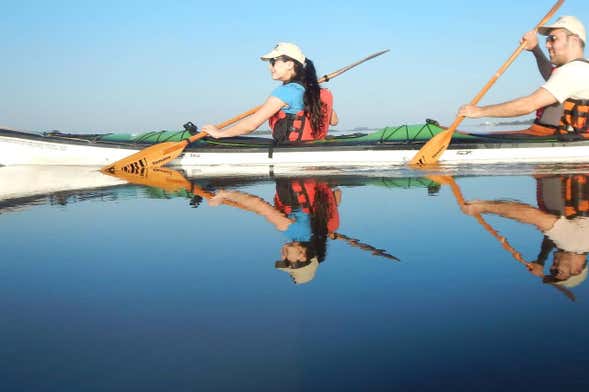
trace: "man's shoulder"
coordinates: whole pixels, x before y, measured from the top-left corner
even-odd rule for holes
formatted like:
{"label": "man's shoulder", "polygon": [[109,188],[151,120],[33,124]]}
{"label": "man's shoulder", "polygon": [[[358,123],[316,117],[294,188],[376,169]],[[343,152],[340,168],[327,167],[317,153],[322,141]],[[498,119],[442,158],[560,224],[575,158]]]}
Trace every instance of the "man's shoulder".
{"label": "man's shoulder", "polygon": [[589,71],[589,60],[585,58],[579,58],[581,59],[576,59],[569,62],[565,64],[558,68],[556,69],[569,70],[578,70]]}

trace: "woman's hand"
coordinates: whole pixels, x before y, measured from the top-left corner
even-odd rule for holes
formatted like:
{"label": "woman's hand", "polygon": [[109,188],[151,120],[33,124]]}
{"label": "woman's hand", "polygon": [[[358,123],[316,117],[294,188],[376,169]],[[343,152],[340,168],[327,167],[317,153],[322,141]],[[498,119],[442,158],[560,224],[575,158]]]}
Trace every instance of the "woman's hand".
{"label": "woman's hand", "polygon": [[223,190],[220,190],[215,193],[215,196],[209,199],[208,202],[209,205],[215,207],[221,205],[227,198],[228,192]]}
{"label": "woman's hand", "polygon": [[201,131],[206,133],[214,138],[221,138],[223,134],[223,132],[214,125],[208,124],[201,127]]}

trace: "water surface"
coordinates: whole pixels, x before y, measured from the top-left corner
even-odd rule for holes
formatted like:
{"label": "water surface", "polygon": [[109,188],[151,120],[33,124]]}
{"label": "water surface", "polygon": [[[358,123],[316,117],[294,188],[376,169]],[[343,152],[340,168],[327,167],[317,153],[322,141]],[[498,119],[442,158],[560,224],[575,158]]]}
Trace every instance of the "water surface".
{"label": "water surface", "polygon": [[[496,234],[462,211],[450,185],[453,180],[464,199],[522,203],[556,219],[585,215],[580,207],[573,215],[570,205],[582,206],[589,190],[582,186],[587,167],[527,167],[523,169],[447,171],[455,177],[434,180],[416,172],[393,170],[303,173],[296,176],[211,178],[179,170],[180,177],[131,181],[106,176],[89,169],[0,168],[0,311],[0,377],[4,390],[284,390],[476,390],[585,389],[589,384],[585,351],[588,342],[589,286],[588,282],[555,282],[550,273],[557,247],[547,247],[544,233],[534,225],[494,214],[482,214]],[[294,237],[312,238],[315,261],[292,263],[301,273],[282,261],[281,251]],[[312,223],[285,232],[276,225],[277,216],[300,220],[324,207]],[[299,197],[306,192],[325,196],[310,207]],[[207,199],[215,194],[234,198],[214,207]],[[523,263],[538,260],[535,276]],[[574,189],[576,199],[565,198],[565,189]],[[339,199],[336,210],[324,206]]]}

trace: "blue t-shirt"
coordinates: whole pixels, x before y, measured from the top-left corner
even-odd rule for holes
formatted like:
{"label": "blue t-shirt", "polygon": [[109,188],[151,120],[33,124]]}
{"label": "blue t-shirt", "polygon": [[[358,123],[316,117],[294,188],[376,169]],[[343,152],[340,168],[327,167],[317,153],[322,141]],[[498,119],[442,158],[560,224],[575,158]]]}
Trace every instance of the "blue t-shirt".
{"label": "blue t-shirt", "polygon": [[287,106],[282,109],[285,113],[290,114],[295,114],[304,109],[304,104],[303,97],[305,90],[303,86],[297,83],[287,83],[289,84],[282,85],[273,90],[274,91],[270,94],[284,102]]}
{"label": "blue t-shirt", "polygon": [[287,229],[283,234],[292,241],[305,242],[309,241],[312,235],[311,226],[310,215],[299,210],[295,211],[288,215],[289,219],[294,219],[294,221]]}

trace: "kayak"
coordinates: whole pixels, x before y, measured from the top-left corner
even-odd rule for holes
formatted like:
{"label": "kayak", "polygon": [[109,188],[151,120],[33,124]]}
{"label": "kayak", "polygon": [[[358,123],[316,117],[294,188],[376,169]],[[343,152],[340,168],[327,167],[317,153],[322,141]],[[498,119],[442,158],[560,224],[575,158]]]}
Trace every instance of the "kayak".
{"label": "kayak", "polygon": [[[421,124],[387,127],[373,132],[334,136],[321,141],[288,145],[275,145],[270,138],[254,137],[241,137],[222,139],[204,138],[189,145],[179,157],[172,162],[170,166],[209,166],[277,167],[356,166],[405,165],[431,137],[445,130],[432,121]],[[76,134],[53,131],[37,133],[0,129],[0,165],[70,165],[105,166],[135,153],[155,143],[167,141],[179,141],[191,136],[187,131],[161,131],[138,134]],[[485,135],[456,133],[450,145],[440,158],[439,163],[443,165],[517,163],[576,163],[589,162],[589,141],[560,141],[553,137],[535,137],[516,135]]]}

